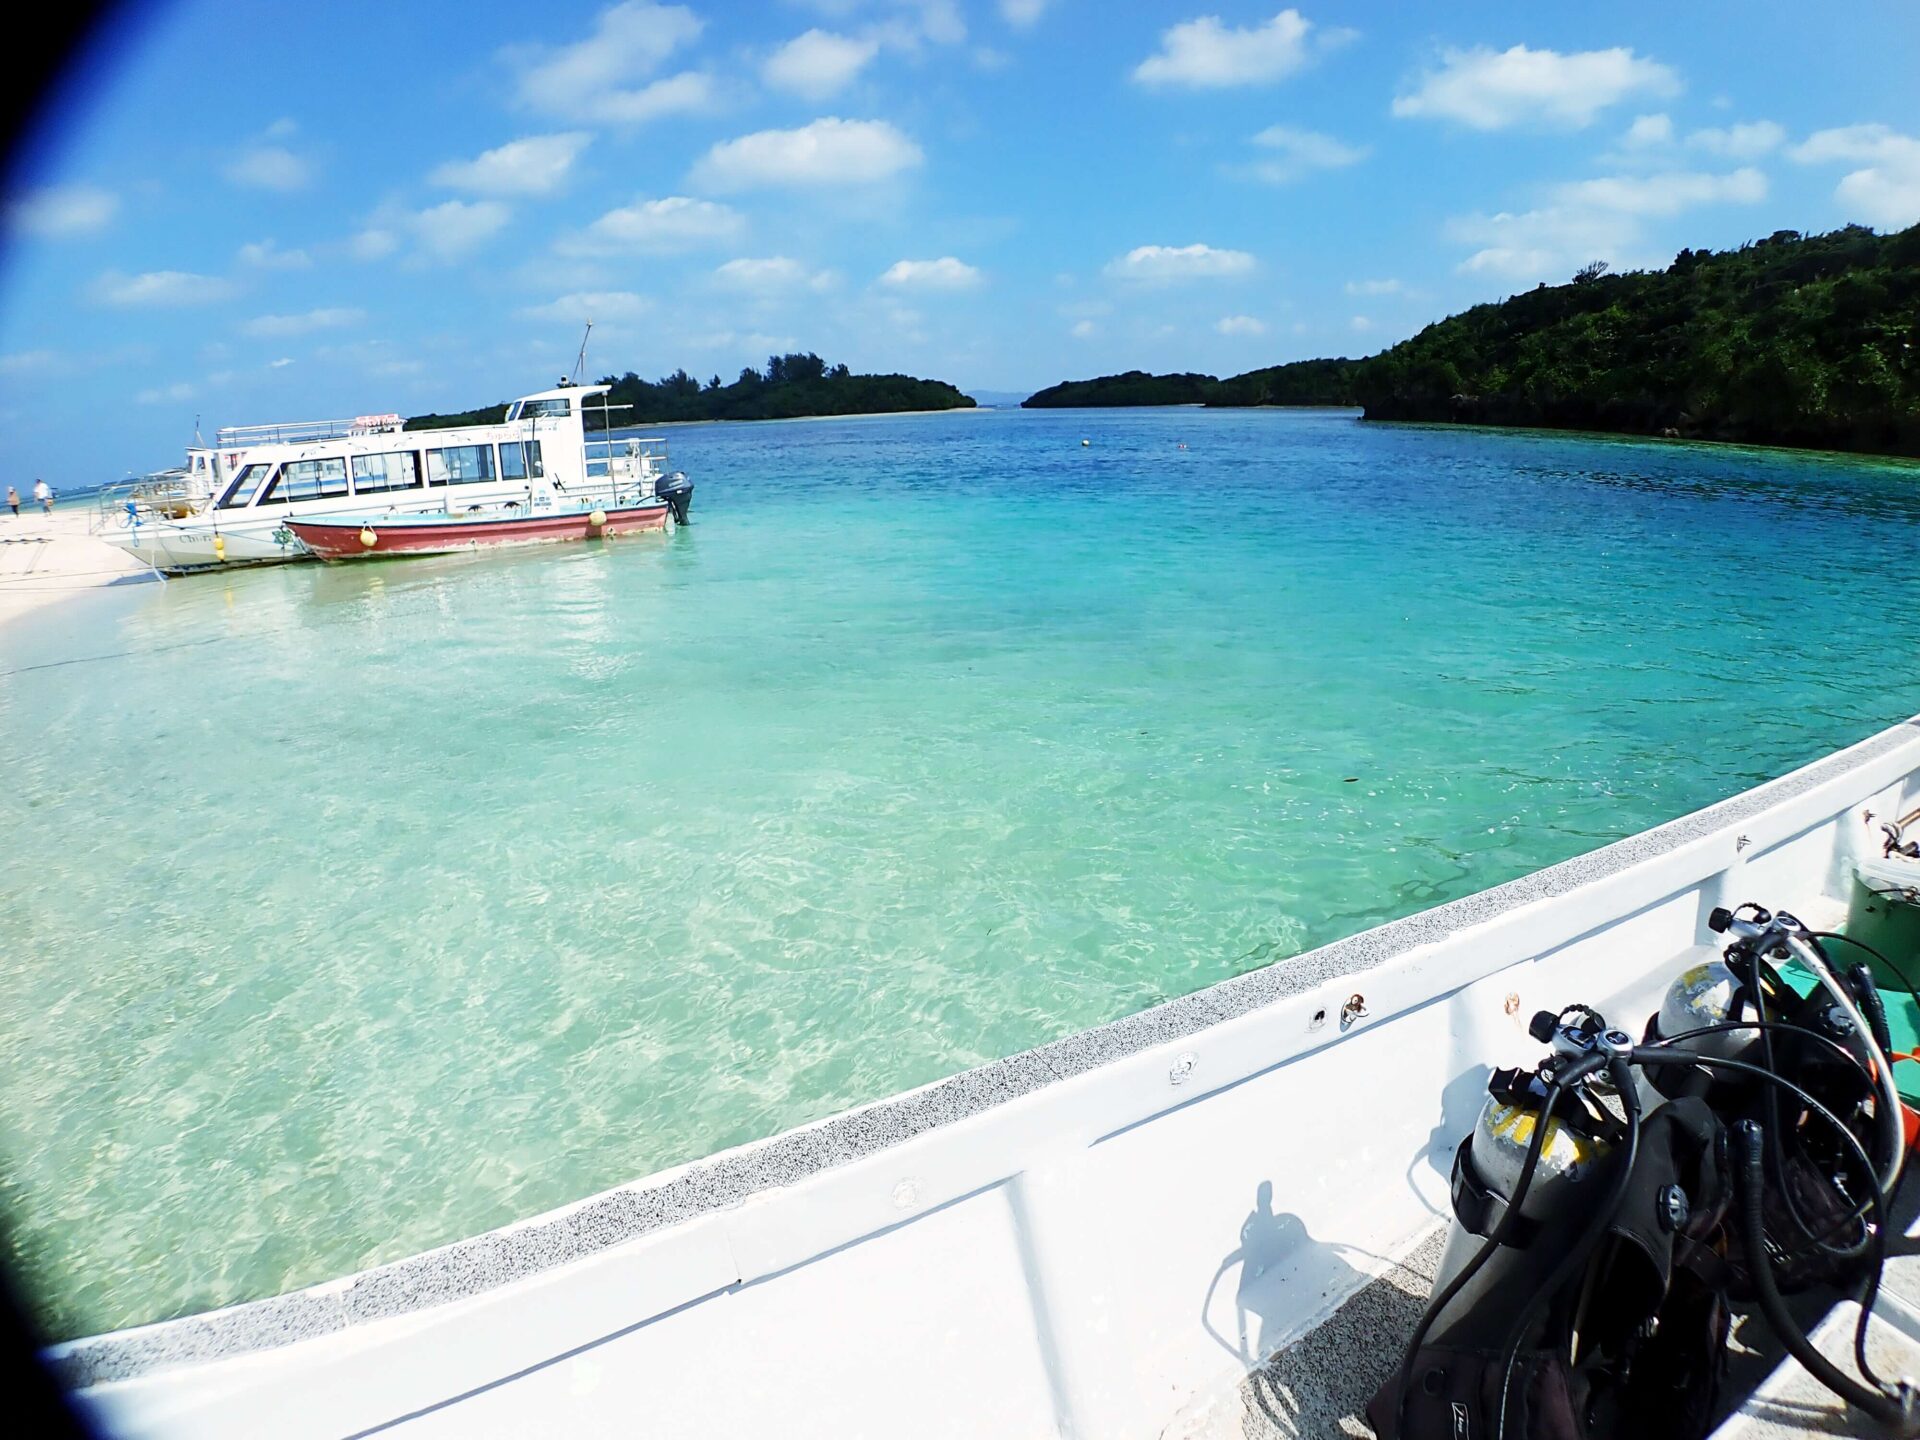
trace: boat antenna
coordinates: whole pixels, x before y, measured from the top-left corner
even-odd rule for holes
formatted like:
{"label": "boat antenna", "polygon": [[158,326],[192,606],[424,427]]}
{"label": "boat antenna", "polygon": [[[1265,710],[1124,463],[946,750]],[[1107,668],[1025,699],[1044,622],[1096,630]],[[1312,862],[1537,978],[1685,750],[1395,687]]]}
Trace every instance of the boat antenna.
{"label": "boat antenna", "polygon": [[201,429],[201,416],[196,413],[194,434],[195,438],[195,446],[198,448],[204,446]]}
{"label": "boat antenna", "polygon": [[586,323],[586,329],[579,350],[571,382],[577,385],[580,381],[584,366],[584,359],[593,324],[590,318]]}

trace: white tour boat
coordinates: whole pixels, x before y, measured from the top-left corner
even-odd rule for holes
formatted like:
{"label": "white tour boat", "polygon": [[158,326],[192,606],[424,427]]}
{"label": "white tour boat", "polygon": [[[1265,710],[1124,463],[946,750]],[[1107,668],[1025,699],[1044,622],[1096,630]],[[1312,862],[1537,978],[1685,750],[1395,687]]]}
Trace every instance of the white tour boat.
{"label": "white tour boat", "polygon": [[624,497],[660,498],[683,523],[692,489],[683,475],[670,471],[663,439],[587,438],[585,423],[589,409],[609,421],[608,385],[564,385],[513,401],[500,424],[408,431],[397,414],[368,415],[346,420],[222,428],[215,445],[190,448],[187,467],[108,496],[97,525],[101,537],[169,573],[309,558],[288,520],[351,514],[532,515],[586,509]]}
{"label": "white tour boat", "polygon": [[[54,1347],[48,1359],[106,1433],[130,1437],[528,1436],[1055,1437],[1138,1440],[1366,1433],[1360,1414],[1415,1332],[1460,1197],[1461,1155],[1496,1077],[1541,1059],[1528,1016],[1583,1002],[1635,1033],[1655,1013],[1670,1036],[1675,995],[1710,1019],[1708,980],[1731,936],[1756,934],[1754,900],[1814,932],[1848,926],[1886,893],[1861,890],[1888,848],[1883,822],[1920,823],[1920,716],[1780,779],[1627,840],[1056,1042],[449,1246],[297,1292]],[[1717,1432],[1723,1437],[1838,1429],[1837,1401],[1787,1365]],[[1884,1374],[1913,1375],[1920,1359],[1920,1257],[1890,1260],[1867,1334]],[[1810,1341],[1845,1365],[1854,1313],[1843,1302]],[[1462,1419],[1451,1435],[1493,1435]]]}

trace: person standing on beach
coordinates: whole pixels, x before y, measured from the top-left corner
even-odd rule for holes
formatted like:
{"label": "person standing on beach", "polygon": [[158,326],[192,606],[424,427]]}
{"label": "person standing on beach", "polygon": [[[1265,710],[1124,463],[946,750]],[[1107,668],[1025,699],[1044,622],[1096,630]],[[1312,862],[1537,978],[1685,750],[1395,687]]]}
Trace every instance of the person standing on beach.
{"label": "person standing on beach", "polygon": [[41,505],[44,513],[50,515],[52,511],[52,491],[42,477],[36,480],[34,488],[34,497]]}
{"label": "person standing on beach", "polygon": [[16,486],[9,485],[7,495],[7,502],[14,516],[18,517],[20,510],[20,496]]}

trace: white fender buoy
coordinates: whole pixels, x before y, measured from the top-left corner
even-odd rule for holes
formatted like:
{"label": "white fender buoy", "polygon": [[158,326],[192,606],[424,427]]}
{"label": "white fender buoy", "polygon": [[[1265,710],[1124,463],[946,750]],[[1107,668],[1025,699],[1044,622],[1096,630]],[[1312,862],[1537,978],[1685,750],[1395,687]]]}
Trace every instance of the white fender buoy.
{"label": "white fender buoy", "polygon": [[607,522],[606,512],[600,508],[595,508],[588,516],[590,526],[597,528],[603,528]]}
{"label": "white fender buoy", "polygon": [[371,550],[378,542],[378,534],[369,526],[365,526],[359,533],[359,539],[362,546]]}

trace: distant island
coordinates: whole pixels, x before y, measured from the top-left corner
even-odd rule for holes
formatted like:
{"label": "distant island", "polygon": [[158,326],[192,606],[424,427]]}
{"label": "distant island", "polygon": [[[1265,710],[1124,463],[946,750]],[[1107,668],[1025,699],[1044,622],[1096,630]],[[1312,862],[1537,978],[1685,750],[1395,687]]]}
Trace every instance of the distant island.
{"label": "distant island", "polygon": [[[654,382],[632,373],[604,377],[600,383],[613,387],[606,403],[615,408],[612,419],[616,427],[675,421],[752,420],[971,408],[977,403],[949,383],[897,374],[851,374],[846,364],[831,365],[809,352],[770,356],[765,371],[747,366],[730,385],[714,375],[704,385],[683,369]],[[499,423],[505,416],[506,402],[466,412],[417,416],[407,420],[405,429],[416,430]],[[598,427],[598,415],[591,404],[586,411],[589,430]]]}
{"label": "distant island", "polygon": [[1035,393],[1022,403],[1025,408],[1105,407],[1200,404],[1210,406],[1356,406],[1354,373],[1360,362],[1341,358],[1307,360],[1264,368],[1226,379],[1191,372],[1159,375],[1136,371],[1082,381],[1066,381]]}
{"label": "distant island", "polygon": [[1731,251],[1683,250],[1666,270],[1609,274],[1602,262],[1584,267],[1568,282],[1472,307],[1366,360],[1303,361],[1221,380],[1202,375],[1123,375],[1057,385],[1028,399],[1028,406],[1180,404],[1232,405],[1359,404],[1368,418],[1561,428],[1920,455],[1920,226],[1886,235],[1853,225],[1819,236],[1784,230]]}

